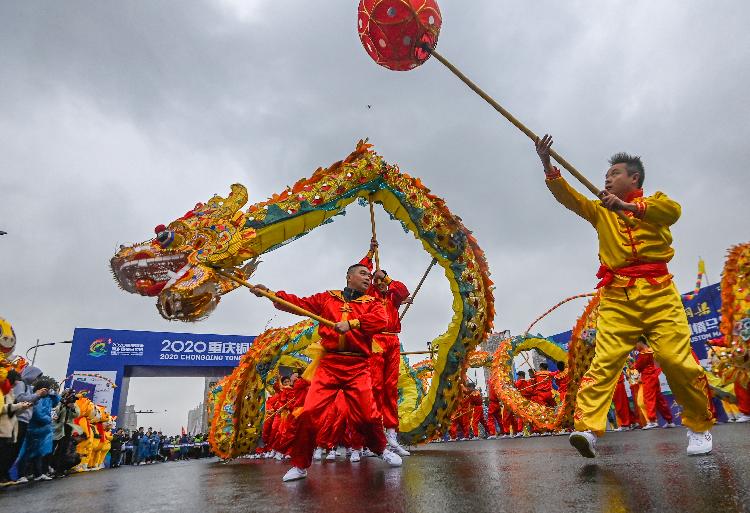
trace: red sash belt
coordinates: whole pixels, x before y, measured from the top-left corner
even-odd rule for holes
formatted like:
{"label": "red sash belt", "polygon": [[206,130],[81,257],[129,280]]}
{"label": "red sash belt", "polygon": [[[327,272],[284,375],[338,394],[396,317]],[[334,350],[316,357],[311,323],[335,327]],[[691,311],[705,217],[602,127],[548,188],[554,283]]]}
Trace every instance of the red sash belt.
{"label": "red sash belt", "polygon": [[637,278],[645,278],[651,285],[659,285],[655,278],[664,276],[669,274],[666,262],[654,262],[652,263],[639,263],[613,270],[604,265],[601,265],[596,276],[600,281],[596,287],[597,289],[611,284],[616,275],[627,277],[630,279],[627,285],[629,287],[634,285]]}

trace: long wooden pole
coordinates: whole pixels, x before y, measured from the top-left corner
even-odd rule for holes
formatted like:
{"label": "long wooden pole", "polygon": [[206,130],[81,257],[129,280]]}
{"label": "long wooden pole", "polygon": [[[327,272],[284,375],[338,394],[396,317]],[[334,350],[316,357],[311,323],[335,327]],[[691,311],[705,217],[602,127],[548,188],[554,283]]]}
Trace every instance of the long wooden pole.
{"label": "long wooden pole", "polygon": [[[368,199],[369,203],[371,226],[372,236],[372,240],[376,242],[377,240],[374,207],[373,202],[371,197]],[[374,250],[374,257],[375,261],[376,271],[380,270],[379,252],[379,248],[376,246]]]}
{"label": "long wooden pole", "polygon": [[[535,143],[539,138],[537,135],[522,123],[503,107],[468,78],[457,68],[438,52],[427,45],[423,45],[423,49],[429,52],[440,62],[444,65],[471,89],[488,103],[504,117],[531,139]],[[593,194],[594,194],[598,199],[603,191],[599,189],[585,177],[571,164],[554,150],[550,148],[550,155]],[[634,226],[634,221],[620,210],[615,213],[629,226]]]}
{"label": "long wooden pole", "polygon": [[293,304],[276,296],[273,292],[256,288],[251,284],[221,269],[214,269],[218,274],[250,289],[252,292],[257,293],[283,306],[294,313],[316,320],[320,323],[332,328],[335,326],[335,323],[309,311]]}
{"label": "long wooden pole", "polygon": [[[437,259],[433,258],[430,264],[427,269],[423,275],[414,292],[411,297],[412,301],[416,296],[433,266],[437,263]],[[402,320],[412,303],[408,303],[400,314],[399,316],[399,320]]]}
{"label": "long wooden pole", "polygon": [[427,350],[425,351],[414,351],[402,352],[399,354],[404,355],[413,355],[430,354],[434,354],[435,350]]}

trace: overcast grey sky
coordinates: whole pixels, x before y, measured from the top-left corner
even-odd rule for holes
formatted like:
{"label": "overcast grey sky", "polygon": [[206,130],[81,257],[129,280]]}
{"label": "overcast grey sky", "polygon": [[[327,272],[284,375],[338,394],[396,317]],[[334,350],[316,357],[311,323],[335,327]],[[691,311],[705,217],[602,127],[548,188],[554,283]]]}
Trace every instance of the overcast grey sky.
{"label": "overcast grey sky", "polygon": [[[276,312],[268,302],[239,291],[227,296],[212,317],[193,326],[166,322],[158,315],[153,300],[120,292],[109,273],[108,261],[120,243],[147,240],[156,224],[167,223],[214,193],[225,194],[234,181],[247,185],[252,204],[350,153],[358,139],[369,136],[379,154],[425,182],[471,228],[488,257],[496,287],[496,327],[517,332],[561,298],[593,289],[597,266],[595,234],[591,227],[555,203],[547,191],[533,145],[434,60],[411,72],[394,73],[371,62],[356,34],[356,1],[100,1],[56,2],[17,1],[0,3],[0,228],[10,233],[0,238],[1,314],[15,326],[20,354],[35,342],[70,339],[75,326],[256,335],[265,327],[291,324],[293,317]],[[677,254],[670,267],[681,290],[692,289],[699,255],[706,259],[710,280],[718,280],[726,248],[748,238],[748,81],[750,4],[741,1],[713,2],[683,1],[532,2],[443,0],[444,23],[438,49],[537,133],[554,133],[557,149],[596,183],[601,183],[608,155],[621,150],[642,154],[647,170],[646,193],[662,190],[683,204],[683,217],[673,229]],[[271,287],[303,294],[343,285],[343,269],[365,251],[370,237],[367,210],[354,205],[346,216],[267,256],[255,278]],[[435,272],[406,318],[402,341],[412,351],[445,330],[451,310],[447,279]],[[169,408],[162,428],[176,432],[200,397],[200,385],[167,380],[132,383],[130,400],[140,408]],[[430,261],[418,243],[378,212],[383,267],[413,287]],[[564,307],[537,326],[546,335],[569,329],[584,305],[580,301]],[[46,372],[63,377],[67,361],[67,346],[40,349],[38,361]]]}

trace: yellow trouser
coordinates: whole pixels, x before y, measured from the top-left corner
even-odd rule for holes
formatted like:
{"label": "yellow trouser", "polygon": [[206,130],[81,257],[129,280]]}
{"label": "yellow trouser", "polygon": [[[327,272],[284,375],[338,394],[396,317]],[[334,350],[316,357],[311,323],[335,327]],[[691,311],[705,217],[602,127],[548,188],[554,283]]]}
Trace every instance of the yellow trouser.
{"label": "yellow trouser", "polygon": [[676,401],[683,407],[682,423],[693,431],[700,432],[710,429],[713,423],[707,395],[708,385],[703,368],[692,357],[690,343],[690,332],[680,295],[671,281],[660,285],[651,285],[644,279],[637,279],[634,286],[626,288],[603,287],[597,324],[595,355],[590,368],[582,379],[578,393],[574,417],[576,431],[590,430],[601,436],[605,430],[607,414],[618,378],[628,355],[641,334],[646,336],[657,360],[663,370]]}
{"label": "yellow trouser", "polygon": [[732,404],[732,403],[726,400],[722,400],[722,404],[726,413],[728,417],[739,416],[742,414],[736,404]]}

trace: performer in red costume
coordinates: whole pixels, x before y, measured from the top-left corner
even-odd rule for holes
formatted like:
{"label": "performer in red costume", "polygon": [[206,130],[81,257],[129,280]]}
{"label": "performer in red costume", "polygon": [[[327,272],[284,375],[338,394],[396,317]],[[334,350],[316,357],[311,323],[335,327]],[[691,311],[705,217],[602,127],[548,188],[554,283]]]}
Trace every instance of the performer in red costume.
{"label": "performer in red costume", "polygon": [[504,434],[501,437],[506,438],[513,436],[520,436],[521,434],[522,426],[519,430],[519,423],[513,413],[511,409],[507,404],[503,404],[502,409],[502,430]]}
{"label": "performer in red costume", "polygon": [[456,441],[458,430],[460,427],[462,434],[461,440],[469,440],[470,434],[472,407],[468,396],[470,391],[463,383],[460,387],[460,395],[457,399],[457,407],[454,411],[451,424],[449,428],[449,435],[452,441]]}
{"label": "performer in red costume", "polygon": [[631,409],[624,382],[625,382],[625,376],[624,371],[620,375],[613,396],[613,400],[615,407],[616,418],[618,423],[618,427],[615,431],[621,431],[630,429],[630,427],[638,423],[637,418]]}
{"label": "performer in red costume", "polygon": [[[399,444],[397,432],[399,423],[398,412],[398,381],[401,356],[400,351],[401,346],[398,334],[402,331],[398,308],[409,298],[409,291],[402,282],[392,279],[385,270],[379,269],[374,272],[372,285],[366,293],[376,298],[384,305],[388,318],[387,329],[373,337],[375,347],[370,359],[370,364],[374,396],[386,430],[386,437],[389,447],[400,456],[407,456],[411,454]],[[372,239],[368,254],[359,262],[372,271],[373,269],[372,257],[378,246],[377,240]]]}
{"label": "performer in red costume", "polygon": [[664,427],[675,427],[672,414],[665,398],[660,389],[659,376],[662,370],[655,366],[653,350],[648,346],[644,337],[640,337],[635,346],[639,352],[635,362],[635,367],[639,372],[641,376],[643,397],[646,409],[647,423],[643,428],[644,430],[658,427],[657,418],[657,411],[664,419],[666,423]]}
{"label": "performer in red costume", "polygon": [[[517,371],[517,378],[514,384],[516,388],[524,398],[531,400],[534,394],[534,390],[532,380],[527,380],[526,375],[524,371]],[[516,423],[516,437],[523,435],[523,427],[524,423],[522,417],[515,417]]]}
{"label": "performer in red costume", "polygon": [[548,407],[555,407],[556,403],[552,394],[552,380],[554,376],[548,369],[548,365],[545,361],[539,364],[540,370],[535,373],[534,380],[534,395],[533,400]]}
{"label": "performer in red costume", "polygon": [[[364,437],[366,446],[393,466],[401,466],[401,457],[389,449],[382,427],[382,420],[373,399],[369,362],[374,335],[383,331],[388,327],[388,317],[381,302],[365,294],[373,281],[368,268],[358,263],[349,267],[346,274],[347,286],[343,291],[331,290],[306,297],[301,297],[281,291],[276,292],[276,296],[294,305],[335,322],[334,328],[321,324],[318,329],[323,353],[314,372],[299,421],[297,438],[291,448],[292,468],[283,476],[283,481],[303,479],[307,476],[307,469],[311,464],[316,439],[317,427],[339,391],[343,393],[352,425]],[[269,290],[263,285],[256,285],[256,289]],[[284,310],[283,306],[275,303],[276,308]]]}
{"label": "performer in red costume", "polygon": [[504,427],[502,419],[502,407],[496,392],[494,382],[490,379],[488,394],[488,417],[487,419],[489,427],[488,434],[488,439],[497,439],[498,429],[501,435],[508,434],[504,431]]}
{"label": "performer in red costume", "polygon": [[289,378],[290,384],[287,407],[289,412],[286,418],[286,424],[276,443],[276,451],[284,455],[288,455],[299,430],[299,416],[309,388],[309,382],[300,378],[298,372],[293,372]]}
{"label": "performer in red costume", "polygon": [[273,429],[276,412],[277,407],[281,406],[280,402],[281,396],[280,394],[281,386],[280,380],[277,380],[273,386],[275,393],[269,397],[267,399],[265,403],[265,415],[262,430],[262,439],[266,450],[263,454],[263,458],[270,458],[275,456],[275,453],[272,449],[275,434]]}
{"label": "performer in red costume", "polygon": [[[735,422],[741,423],[750,422],[750,382],[743,386],[739,381],[735,381],[734,386],[734,391],[737,402],[737,407],[742,415],[736,418]],[[709,341],[712,346],[727,347],[724,335]]]}
{"label": "performer in red costume", "polygon": [[559,399],[560,404],[563,404],[567,393],[568,385],[570,380],[570,376],[568,372],[565,367],[565,362],[557,362],[558,370],[552,374],[558,389]]}
{"label": "performer in red costume", "polygon": [[483,426],[488,436],[495,430],[491,431],[484,414],[483,403],[483,397],[480,390],[476,389],[476,383],[469,381],[468,386],[469,391],[468,398],[471,410],[471,419],[470,423],[474,439],[479,438],[479,423]]}

